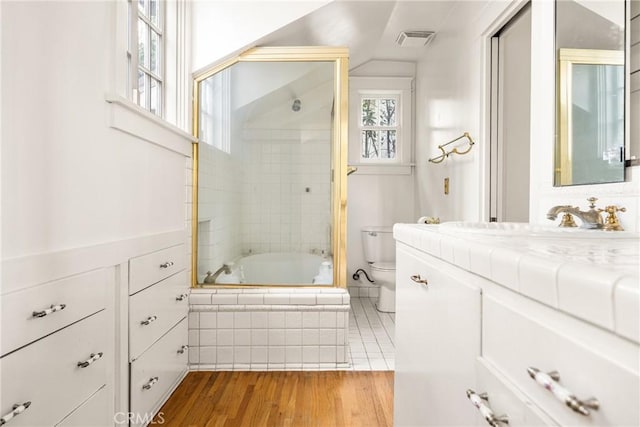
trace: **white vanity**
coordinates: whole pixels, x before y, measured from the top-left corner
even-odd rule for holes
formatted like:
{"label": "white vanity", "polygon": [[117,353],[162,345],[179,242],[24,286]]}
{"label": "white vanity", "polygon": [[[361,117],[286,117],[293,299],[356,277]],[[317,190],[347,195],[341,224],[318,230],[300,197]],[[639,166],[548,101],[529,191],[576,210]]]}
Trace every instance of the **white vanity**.
{"label": "white vanity", "polygon": [[394,231],[397,247],[396,361],[394,417],[396,426],[451,425],[538,426],[543,425],[640,426],[640,322],[639,241],[637,233],[564,230],[513,224],[477,224],[451,223],[440,225],[396,224]]}

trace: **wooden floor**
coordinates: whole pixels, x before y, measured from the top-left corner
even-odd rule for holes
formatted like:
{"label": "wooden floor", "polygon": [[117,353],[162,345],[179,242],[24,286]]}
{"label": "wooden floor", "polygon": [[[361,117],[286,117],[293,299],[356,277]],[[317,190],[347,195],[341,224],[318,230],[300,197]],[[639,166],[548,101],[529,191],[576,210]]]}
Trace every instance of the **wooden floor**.
{"label": "wooden floor", "polygon": [[284,372],[191,372],[157,414],[154,425],[173,426],[238,426],[257,427],[264,426],[321,427],[360,426],[373,427],[392,426],[393,406],[393,372],[373,371],[288,371]]}

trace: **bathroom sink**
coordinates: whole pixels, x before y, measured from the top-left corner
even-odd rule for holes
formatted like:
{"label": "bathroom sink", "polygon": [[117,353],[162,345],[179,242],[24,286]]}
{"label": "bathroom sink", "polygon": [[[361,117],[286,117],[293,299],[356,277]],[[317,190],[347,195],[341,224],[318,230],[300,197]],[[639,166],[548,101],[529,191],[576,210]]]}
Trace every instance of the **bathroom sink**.
{"label": "bathroom sink", "polygon": [[562,228],[557,226],[526,223],[508,222],[468,222],[461,221],[457,222],[445,222],[440,225],[440,230],[444,232],[467,233],[486,235],[505,236],[519,236],[555,238],[595,238],[599,239],[624,238],[640,238],[640,233],[621,231],[615,231],[593,230],[578,228]]}

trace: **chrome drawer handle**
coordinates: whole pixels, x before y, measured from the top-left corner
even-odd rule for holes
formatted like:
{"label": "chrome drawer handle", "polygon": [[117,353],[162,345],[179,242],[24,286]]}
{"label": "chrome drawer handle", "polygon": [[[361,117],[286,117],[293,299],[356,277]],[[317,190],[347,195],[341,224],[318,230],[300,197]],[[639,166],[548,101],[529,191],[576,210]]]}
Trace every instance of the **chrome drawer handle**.
{"label": "chrome drawer handle", "polygon": [[142,387],[144,390],[148,390],[150,389],[158,382],[159,378],[156,376],[157,377],[153,377]]}
{"label": "chrome drawer handle", "polygon": [[165,269],[170,267],[174,265],[174,262],[170,261],[168,261],[161,264],[160,263],[160,268]]}
{"label": "chrome drawer handle", "polygon": [[48,315],[62,310],[66,308],[66,304],[59,304],[57,305],[52,305],[48,308],[44,310],[40,311],[33,311],[32,316],[35,317],[39,318],[44,317]]}
{"label": "chrome drawer handle", "polygon": [[101,358],[102,358],[103,354],[104,353],[100,352],[98,353],[91,353],[90,357],[87,360],[80,362],[77,363],[77,366],[81,368],[85,368]]}
{"label": "chrome drawer handle", "polygon": [[427,279],[423,279],[420,275],[414,275],[410,276],[411,280],[417,283],[421,284],[428,285],[428,283]]}
{"label": "chrome drawer handle", "polygon": [[0,426],[5,424],[12,420],[13,418],[22,413],[27,409],[28,409],[31,404],[31,401],[27,401],[19,405],[18,404],[14,404],[10,413],[0,418]]}
{"label": "chrome drawer handle", "polygon": [[145,320],[141,321],[141,325],[148,325],[153,322],[157,320],[157,316],[153,315],[154,316],[150,316]]}
{"label": "chrome drawer handle", "polygon": [[466,392],[467,396],[474,406],[479,410],[481,414],[490,426],[495,427],[499,427],[501,423],[506,424],[510,423],[507,415],[496,416],[493,411],[485,402],[488,401],[488,397],[487,393],[477,394],[473,389],[468,389]]}
{"label": "chrome drawer handle", "polygon": [[574,411],[585,416],[590,416],[590,410],[598,410],[600,406],[599,401],[595,398],[591,398],[584,400],[580,400],[572,393],[558,383],[560,376],[558,372],[554,371],[547,373],[542,372],[538,369],[530,366],[527,371],[531,378],[535,380],[540,385],[549,391],[558,399]]}
{"label": "chrome drawer handle", "polygon": [[176,297],[177,302],[178,301],[182,301],[186,299],[187,297],[188,299],[188,294],[184,293],[186,294],[182,294]]}
{"label": "chrome drawer handle", "polygon": [[188,345],[183,345],[178,351],[177,349],[177,353],[180,354],[184,354],[185,352],[189,347]]}

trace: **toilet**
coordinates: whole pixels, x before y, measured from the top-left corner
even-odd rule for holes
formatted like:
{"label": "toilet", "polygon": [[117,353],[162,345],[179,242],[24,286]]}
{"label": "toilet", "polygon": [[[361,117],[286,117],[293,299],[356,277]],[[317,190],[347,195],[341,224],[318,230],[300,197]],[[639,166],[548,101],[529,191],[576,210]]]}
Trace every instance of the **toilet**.
{"label": "toilet", "polygon": [[367,226],[362,228],[362,237],[365,260],[370,264],[371,275],[374,282],[380,286],[379,291],[379,297],[376,306],[379,311],[384,312],[395,312],[395,274],[396,270],[395,259],[395,243],[391,226]]}

